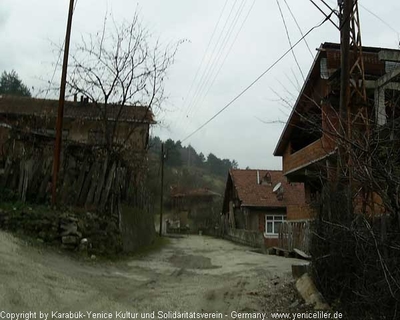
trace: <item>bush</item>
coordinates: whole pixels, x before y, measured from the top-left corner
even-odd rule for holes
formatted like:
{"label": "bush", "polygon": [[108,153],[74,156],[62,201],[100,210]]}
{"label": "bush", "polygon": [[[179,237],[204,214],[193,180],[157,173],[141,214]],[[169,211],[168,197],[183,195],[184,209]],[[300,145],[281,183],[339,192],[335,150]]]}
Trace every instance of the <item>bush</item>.
{"label": "bush", "polygon": [[337,192],[330,189],[324,190],[318,212],[318,216],[312,227],[311,251],[313,270],[313,276],[319,289],[330,304],[341,309],[349,319],[398,319],[400,312],[398,306],[400,299],[400,231],[399,227],[390,216],[368,217],[364,215],[354,213],[354,209],[342,204],[349,203],[349,193],[345,191]]}

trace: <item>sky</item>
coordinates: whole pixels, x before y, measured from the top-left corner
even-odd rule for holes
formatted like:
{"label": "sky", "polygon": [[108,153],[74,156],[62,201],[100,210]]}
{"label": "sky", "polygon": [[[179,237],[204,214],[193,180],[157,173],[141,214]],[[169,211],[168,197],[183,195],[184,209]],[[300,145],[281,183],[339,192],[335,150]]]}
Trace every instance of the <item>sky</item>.
{"label": "sky", "polygon": [[[155,38],[166,44],[172,44],[184,40],[179,47],[165,83],[165,93],[168,98],[164,103],[162,112],[156,113],[158,124],[152,128],[152,133],[164,139],[182,140],[184,145],[191,145],[199,152],[206,154],[212,153],[221,158],[235,159],[241,168],[249,167],[255,169],[281,169],[281,158],[272,155],[295,100],[311,66],[317,48],[324,42],[339,42],[339,30],[329,21],[311,31],[293,50],[271,68],[274,63],[290,48],[287,32],[293,45],[305,34],[324,20],[323,14],[308,0],[109,0],[76,0],[71,41],[71,51],[80,44],[83,35],[94,34],[101,29],[106,13],[111,14],[116,22],[129,21],[138,9],[143,24]],[[30,86],[35,97],[52,97],[57,96],[54,92],[48,93],[48,88],[59,86],[60,78],[59,54],[57,49],[64,41],[69,0],[0,0],[0,72],[15,70],[26,85]],[[400,0],[386,0],[383,5],[377,5],[375,0],[360,0],[360,17],[363,46],[399,48],[400,36]],[[223,112],[197,132],[193,133],[223,108]],[[263,76],[239,97],[234,99],[264,72]],[[322,1],[314,0],[327,14],[330,10],[323,5]],[[326,0],[331,7],[335,7],[336,0]]]}

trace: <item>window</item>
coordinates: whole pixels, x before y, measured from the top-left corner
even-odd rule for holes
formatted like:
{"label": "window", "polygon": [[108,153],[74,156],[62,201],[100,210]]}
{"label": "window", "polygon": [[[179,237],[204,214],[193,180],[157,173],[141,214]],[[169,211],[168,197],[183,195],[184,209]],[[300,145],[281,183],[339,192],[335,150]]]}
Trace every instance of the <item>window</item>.
{"label": "window", "polygon": [[265,236],[270,237],[277,237],[278,235],[279,229],[281,224],[286,220],[286,216],[284,215],[266,215],[265,218]]}

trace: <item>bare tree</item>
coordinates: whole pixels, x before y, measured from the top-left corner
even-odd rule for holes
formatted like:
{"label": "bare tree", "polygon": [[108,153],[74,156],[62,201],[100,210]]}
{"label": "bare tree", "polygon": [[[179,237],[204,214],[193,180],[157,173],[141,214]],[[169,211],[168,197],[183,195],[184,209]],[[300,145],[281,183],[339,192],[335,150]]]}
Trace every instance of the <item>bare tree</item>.
{"label": "bare tree", "polygon": [[103,121],[105,143],[109,151],[121,150],[136,128],[133,124],[123,137],[117,137],[117,128],[120,120],[127,108],[141,107],[140,119],[136,119],[136,123],[143,122],[153,112],[159,109],[164,99],[164,84],[168,69],[173,63],[175,54],[180,43],[165,45],[161,44],[159,40],[152,41],[152,36],[141,23],[138,13],[136,12],[133,17],[132,21],[119,24],[109,15],[105,17],[102,30],[94,35],[82,36],[82,42],[71,56],[72,63],[68,83],[71,91],[84,95],[97,105]]}

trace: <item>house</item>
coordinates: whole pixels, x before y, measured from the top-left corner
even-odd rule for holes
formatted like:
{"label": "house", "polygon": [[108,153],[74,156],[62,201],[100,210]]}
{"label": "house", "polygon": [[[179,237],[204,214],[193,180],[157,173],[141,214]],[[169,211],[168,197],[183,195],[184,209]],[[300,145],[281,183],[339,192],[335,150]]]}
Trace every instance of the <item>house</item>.
{"label": "house", "polygon": [[[63,127],[63,139],[58,187],[58,197],[63,204],[112,211],[117,215],[120,202],[128,201],[144,207],[145,192],[140,187],[145,173],[146,157],[150,125],[154,123],[153,115],[147,107],[108,105],[106,109],[102,104],[91,103],[83,99],[79,101],[66,101],[64,110]],[[15,191],[22,201],[47,201],[52,181],[55,128],[59,101],[10,96],[0,96],[0,186]],[[111,157],[109,152],[110,143],[106,145],[105,130],[114,131]]]}
{"label": "house", "polygon": [[302,183],[290,183],[284,175],[282,171],[272,170],[248,170],[230,169],[226,184],[222,213],[226,233],[230,239],[234,240],[255,246],[262,244],[268,247],[278,246],[278,240],[279,229],[283,222],[288,220],[293,221],[298,221],[310,218],[308,209],[305,205],[304,187]]}
{"label": "house", "polygon": [[[133,151],[139,151],[146,150],[149,137],[149,126],[154,123],[152,111],[145,107],[129,106],[122,107],[115,105],[108,105],[105,111],[104,106],[100,104],[90,103],[84,99],[80,101],[65,101],[63,123],[63,139],[75,142],[96,146],[104,145],[105,141],[105,123],[107,123],[109,129],[112,130],[113,125],[117,123],[114,142],[120,144]],[[29,132],[50,137],[55,137],[55,128],[59,102],[56,100],[36,99],[32,98],[11,96],[0,96],[0,145],[3,145],[8,138],[10,128],[25,132]]]}
{"label": "house", "polygon": [[[302,182],[305,186],[306,201],[309,203],[318,198],[322,187],[321,178],[332,180],[335,175],[338,146],[338,132],[341,125],[348,125],[339,121],[340,69],[341,57],[339,44],[329,43],[323,43],[320,47],[291,113],[274,151],[274,155],[282,157],[283,174],[292,182]],[[398,97],[400,86],[399,78],[400,70],[400,51],[373,47],[362,47],[367,99],[370,103],[366,106],[369,120],[377,125],[384,125],[392,118],[399,116],[399,109],[388,103],[388,98]]]}
{"label": "house", "polygon": [[184,228],[189,227],[191,232],[206,231],[214,228],[218,221],[221,195],[207,188],[185,189],[174,187],[171,190],[170,198],[171,202],[171,210],[174,216],[170,219],[177,228]]}

